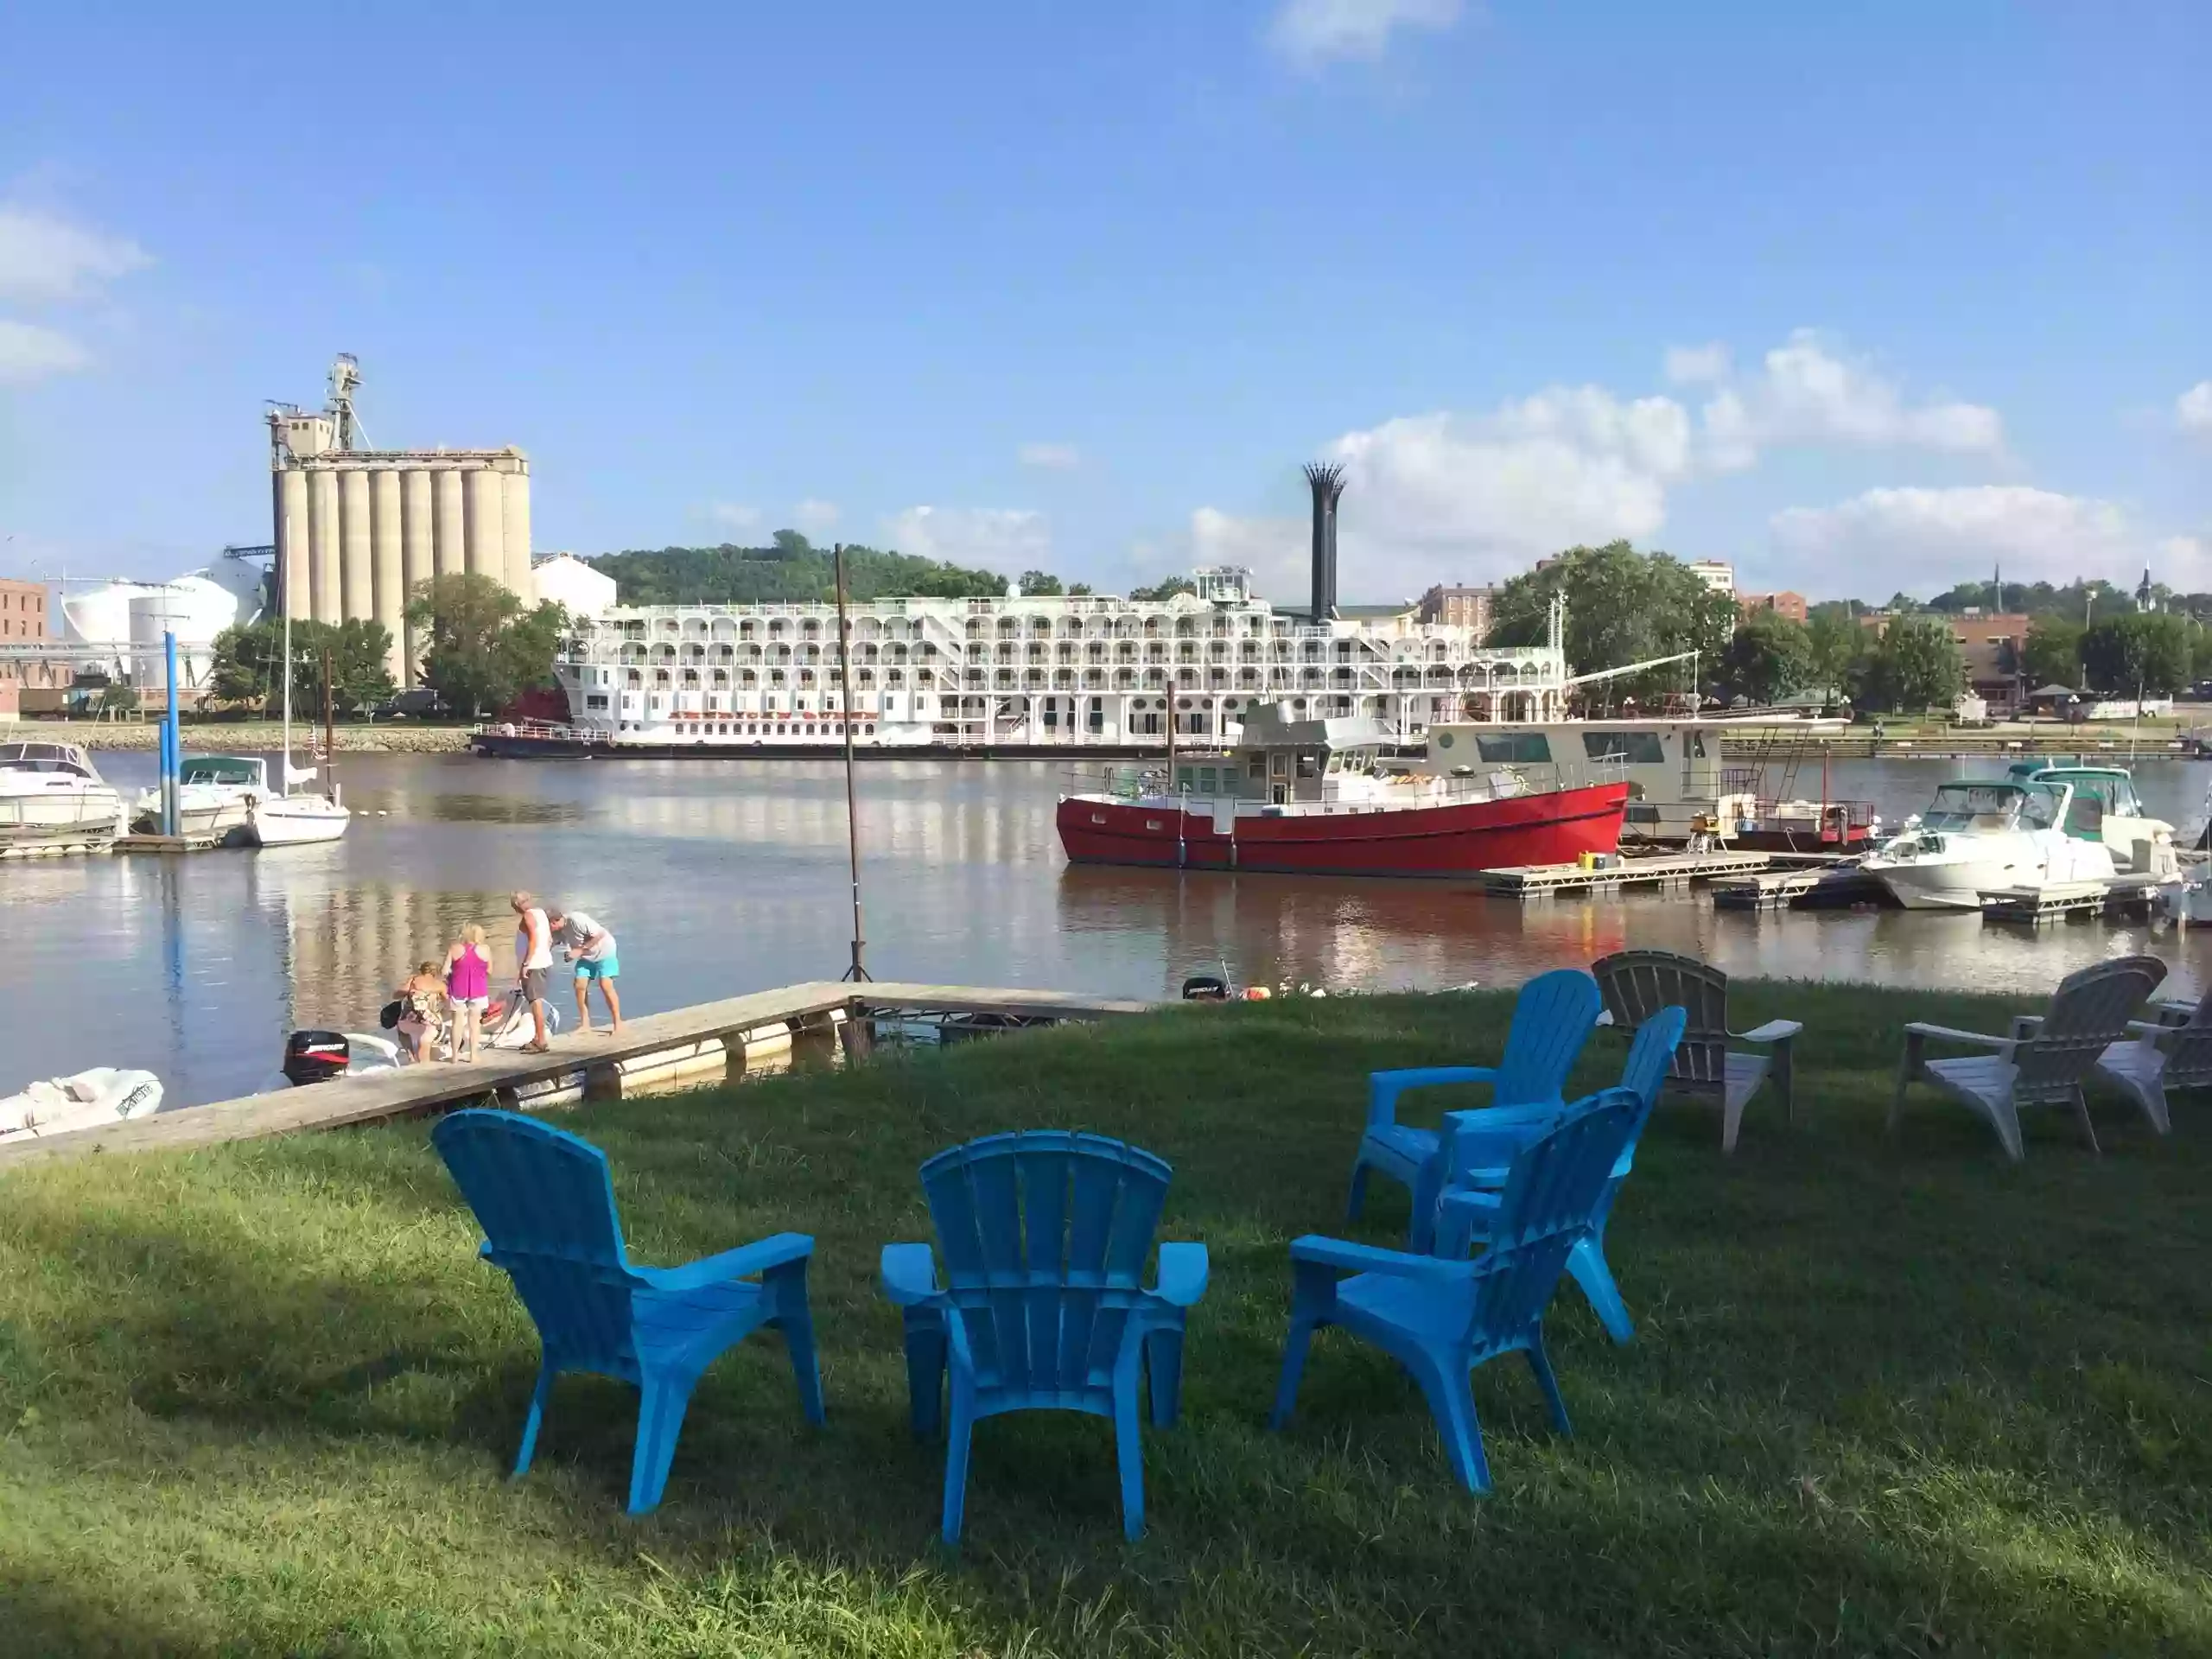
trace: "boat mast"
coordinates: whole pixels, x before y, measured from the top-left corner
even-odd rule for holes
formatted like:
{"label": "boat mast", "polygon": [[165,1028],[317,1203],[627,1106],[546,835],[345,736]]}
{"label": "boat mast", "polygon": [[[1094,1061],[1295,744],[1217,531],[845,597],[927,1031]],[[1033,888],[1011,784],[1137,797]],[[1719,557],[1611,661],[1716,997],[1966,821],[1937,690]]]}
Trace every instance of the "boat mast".
{"label": "boat mast", "polygon": [[[290,594],[284,570],[285,560],[280,553],[277,569],[277,584],[282,615],[283,668],[283,757],[279,793],[286,798],[291,793],[292,773],[289,748],[289,734],[292,710],[292,669]],[[284,516],[284,548],[291,547],[291,524],[289,513]]]}

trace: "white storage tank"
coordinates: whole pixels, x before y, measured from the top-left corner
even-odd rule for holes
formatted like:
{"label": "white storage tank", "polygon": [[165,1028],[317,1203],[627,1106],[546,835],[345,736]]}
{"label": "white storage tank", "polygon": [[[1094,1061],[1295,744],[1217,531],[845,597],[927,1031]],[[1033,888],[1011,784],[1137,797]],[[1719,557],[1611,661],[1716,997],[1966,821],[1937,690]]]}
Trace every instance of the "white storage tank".
{"label": "white storage tank", "polygon": [[532,570],[535,601],[552,601],[563,605],[572,618],[595,617],[616,605],[617,586],[615,581],[571,554],[563,552],[537,562]]}

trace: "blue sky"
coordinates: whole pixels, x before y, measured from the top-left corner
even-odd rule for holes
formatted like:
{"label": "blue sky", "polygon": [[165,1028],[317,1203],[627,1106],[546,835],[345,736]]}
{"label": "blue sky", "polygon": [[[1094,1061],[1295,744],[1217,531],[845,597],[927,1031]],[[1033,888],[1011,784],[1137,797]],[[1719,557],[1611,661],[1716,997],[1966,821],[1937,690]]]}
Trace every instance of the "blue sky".
{"label": "blue sky", "polygon": [[1615,0],[1147,0],[923,5],[825,2],[808,8],[398,5],[318,11],[17,4],[0,24],[0,574],[171,574],[269,530],[264,398],[317,403],[334,351],[360,356],[365,429],[382,446],[523,447],[531,456],[539,550],[758,540],[778,525],[1014,569],[1036,563],[1116,588],[1204,559],[1252,563],[1278,597],[1302,592],[1300,461],[1344,459],[1344,596],[1392,600],[1436,580],[1497,578],[1566,543],[1612,537],[1738,564],[1744,586],[1875,598],[1987,573],[2212,581],[2212,8],[2170,3],[1626,3]]}

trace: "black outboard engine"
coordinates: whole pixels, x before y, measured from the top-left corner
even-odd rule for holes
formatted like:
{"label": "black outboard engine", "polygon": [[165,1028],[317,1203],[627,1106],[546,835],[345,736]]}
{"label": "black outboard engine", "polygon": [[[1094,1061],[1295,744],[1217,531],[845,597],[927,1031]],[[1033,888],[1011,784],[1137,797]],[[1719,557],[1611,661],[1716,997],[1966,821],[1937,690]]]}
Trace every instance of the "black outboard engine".
{"label": "black outboard engine", "polygon": [[1217,976],[1203,975],[1185,978],[1181,988],[1181,999],[1186,1001],[1226,1001],[1229,997],[1229,988],[1224,979]]}
{"label": "black outboard engine", "polygon": [[292,1033],[287,1040],[282,1071],[293,1085],[303,1085],[346,1076],[351,1062],[351,1045],[343,1033],[323,1030],[302,1030]]}

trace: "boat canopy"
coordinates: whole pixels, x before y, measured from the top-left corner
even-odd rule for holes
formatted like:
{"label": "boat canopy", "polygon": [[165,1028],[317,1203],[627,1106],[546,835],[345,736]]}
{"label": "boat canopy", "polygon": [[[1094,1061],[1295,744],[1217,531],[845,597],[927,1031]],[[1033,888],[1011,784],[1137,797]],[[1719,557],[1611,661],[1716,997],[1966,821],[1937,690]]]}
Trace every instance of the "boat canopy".
{"label": "boat canopy", "polygon": [[205,756],[186,758],[181,765],[180,778],[182,784],[257,786],[265,783],[265,762],[258,757]]}
{"label": "boat canopy", "polygon": [[90,778],[95,775],[84,751],[75,746],[41,742],[0,743],[0,767],[18,771],[56,772]]}
{"label": "boat canopy", "polygon": [[1996,782],[1949,782],[1938,786],[1933,803],[1922,816],[1922,828],[1930,830],[1988,832],[2026,829],[2050,829],[2057,823],[2064,793],[2063,787],[2053,788],[2038,779]]}

